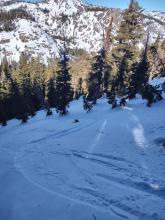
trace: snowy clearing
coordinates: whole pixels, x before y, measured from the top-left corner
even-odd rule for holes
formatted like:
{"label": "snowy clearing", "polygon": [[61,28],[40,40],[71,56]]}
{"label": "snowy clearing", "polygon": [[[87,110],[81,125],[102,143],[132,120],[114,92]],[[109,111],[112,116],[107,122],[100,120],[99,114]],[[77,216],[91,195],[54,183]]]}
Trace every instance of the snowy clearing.
{"label": "snowy clearing", "polygon": [[[82,106],[82,100],[74,101],[71,105],[70,114],[61,118],[56,114],[46,118],[45,112],[41,111],[25,125],[21,125],[19,121],[13,120],[9,122],[8,126],[0,129],[0,220],[101,220],[119,220],[123,219],[138,220],[165,220],[165,119],[164,115],[165,111],[165,101],[158,102],[151,108],[146,107],[145,101],[140,99],[136,99],[130,102],[126,107],[112,110],[103,97],[89,114],[84,112]],[[75,118],[79,120],[79,123],[74,123]]]}

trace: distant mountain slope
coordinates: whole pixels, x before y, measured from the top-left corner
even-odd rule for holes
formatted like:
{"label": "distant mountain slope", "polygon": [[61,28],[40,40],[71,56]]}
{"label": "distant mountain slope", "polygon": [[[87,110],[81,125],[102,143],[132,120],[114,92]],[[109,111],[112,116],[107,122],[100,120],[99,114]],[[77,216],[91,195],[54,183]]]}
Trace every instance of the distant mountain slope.
{"label": "distant mountain slope", "polygon": [[[33,21],[16,17],[15,20],[15,28],[11,31],[6,32],[1,30],[0,35],[0,57],[6,55],[11,57],[17,61],[21,51],[26,50],[28,51],[30,55],[40,55],[45,61],[48,57],[57,56],[60,48],[65,42],[72,48],[81,48],[88,51],[96,51],[102,46],[103,40],[103,35],[106,31],[112,15],[114,18],[113,29],[113,33],[116,33],[122,17],[122,10],[118,9],[113,9],[86,4],[83,3],[79,0],[45,0],[44,2],[36,4],[8,0],[4,0],[0,3],[3,11],[10,11],[16,9],[22,9],[28,13],[33,17]],[[145,22],[145,29],[150,28],[152,41],[160,33],[165,35],[165,13],[159,12],[144,12]]]}

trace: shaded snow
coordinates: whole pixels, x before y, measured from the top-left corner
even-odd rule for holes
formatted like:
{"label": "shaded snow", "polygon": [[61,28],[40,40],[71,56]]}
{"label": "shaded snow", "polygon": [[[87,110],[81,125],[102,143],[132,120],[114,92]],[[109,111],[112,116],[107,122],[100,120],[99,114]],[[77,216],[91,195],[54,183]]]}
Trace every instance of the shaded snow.
{"label": "shaded snow", "polygon": [[[56,114],[47,118],[44,111],[38,112],[37,116],[24,125],[15,120],[10,121],[8,126],[0,129],[0,180],[1,184],[0,191],[0,219],[25,220],[50,220],[54,219],[61,220],[92,220],[100,219],[107,220],[111,219],[116,220],[129,219],[134,220],[138,219],[143,220],[164,220],[165,216],[165,159],[165,148],[157,143],[157,140],[165,136],[165,120],[164,116],[165,100],[155,104],[152,108],[147,108],[145,101],[138,98],[129,102],[127,107],[112,110],[103,97],[94,108],[88,114],[83,111],[82,106],[82,100],[74,101],[71,105],[70,114],[61,118]],[[74,123],[75,118],[79,120],[79,123]]]}
{"label": "shaded snow", "polygon": [[154,86],[158,86],[162,85],[165,81],[165,77],[157,78],[158,77],[154,78],[154,79],[150,81],[150,84]]}

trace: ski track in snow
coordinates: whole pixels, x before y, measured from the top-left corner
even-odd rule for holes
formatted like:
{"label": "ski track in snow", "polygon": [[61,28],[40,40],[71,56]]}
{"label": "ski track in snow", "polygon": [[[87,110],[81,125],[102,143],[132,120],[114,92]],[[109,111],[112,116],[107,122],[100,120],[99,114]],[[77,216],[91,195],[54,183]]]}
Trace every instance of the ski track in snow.
{"label": "ski track in snow", "polygon": [[[51,122],[49,130],[45,133],[45,124],[34,129],[33,124],[29,128],[27,124],[21,131],[21,138],[18,144],[19,148],[14,153],[14,149],[10,148],[11,143],[5,136],[0,149],[13,152],[15,165],[16,169],[31,183],[49,193],[67,200],[72,201],[71,210],[77,204],[81,204],[103,213],[108,213],[111,219],[120,220],[124,219],[137,220],[165,220],[165,179],[163,151],[159,151],[159,148],[153,144],[152,140],[160,135],[157,131],[157,129],[162,121],[163,110],[159,112],[161,117],[153,120],[151,125],[142,113],[146,109],[148,118],[153,115],[152,110],[142,106],[142,110],[134,110],[134,102],[130,107],[114,110],[113,113],[108,109],[103,115],[100,109],[92,114],[85,115],[85,119],[80,115],[80,122],[69,127],[60,124],[60,118],[56,126]],[[161,135],[165,134],[165,126],[161,126]],[[37,134],[29,136],[31,131]],[[97,215],[93,214],[93,219],[97,219]],[[102,99],[101,104],[106,106]],[[152,129],[156,133],[150,133]],[[38,123],[43,123],[40,119]],[[43,127],[40,134],[39,130]],[[4,136],[6,132],[2,132]],[[159,109],[154,110],[153,106],[153,112]]]}
{"label": "ski track in snow", "polygon": [[[141,178],[137,172],[135,164],[133,170],[135,174],[132,178],[129,173],[130,172],[129,167],[125,168],[122,167],[122,164],[118,164],[118,162],[122,163],[121,162],[120,158],[115,158],[107,161],[107,155],[93,155],[88,153],[72,152],[64,154],[60,153],[53,153],[55,157],[55,155],[62,155],[61,161],[66,164],[67,162],[71,164],[72,163],[76,171],[84,181],[84,185],[89,185],[87,186],[82,186],[76,185],[72,182],[68,182],[61,173],[55,170],[46,170],[39,167],[36,180],[34,175],[33,177],[27,175],[26,171],[22,170],[22,164],[19,168],[16,161],[16,167],[21,170],[24,176],[31,182],[45,190],[51,193],[53,193],[68,199],[74,202],[76,202],[99,209],[106,212],[112,212],[121,217],[126,218],[129,216],[130,219],[147,219],[156,220],[155,216],[149,215],[144,212],[144,213],[138,209],[135,209],[127,204],[127,200],[133,203],[138,201],[139,197],[143,197],[144,193],[149,197],[152,196],[154,202],[161,200],[163,202],[165,199],[165,188],[156,190],[150,185],[145,182],[137,182],[133,180],[135,178]],[[88,171],[88,167],[92,165],[92,164],[96,164],[97,170],[98,171],[100,167],[104,169],[106,167],[110,168],[116,172],[114,173],[118,173],[116,177],[108,174],[102,174],[102,172],[98,173],[99,172]],[[117,197],[121,198],[121,201],[116,199],[116,195],[111,195],[112,191],[114,187],[117,188],[120,193]],[[84,164],[87,164],[89,160],[89,165],[85,168],[80,166],[81,162],[76,160],[80,157]],[[125,172],[127,178],[119,178],[120,172]],[[163,218],[159,217],[158,220],[163,220]],[[123,164],[127,162],[122,160]],[[117,162],[116,166],[114,161],[118,161]],[[123,191],[127,193],[123,195]],[[56,157],[52,159],[56,160]],[[129,189],[131,193],[129,194]],[[46,179],[46,181],[42,179]],[[52,184],[50,183],[52,180]],[[36,176],[36,170],[35,173]]]}
{"label": "ski track in snow", "polygon": [[105,120],[102,125],[99,131],[98,130],[98,135],[96,137],[94,142],[91,146],[89,152],[90,153],[92,153],[95,147],[99,141],[101,137],[103,134],[103,132],[105,128],[108,121],[106,120]]}

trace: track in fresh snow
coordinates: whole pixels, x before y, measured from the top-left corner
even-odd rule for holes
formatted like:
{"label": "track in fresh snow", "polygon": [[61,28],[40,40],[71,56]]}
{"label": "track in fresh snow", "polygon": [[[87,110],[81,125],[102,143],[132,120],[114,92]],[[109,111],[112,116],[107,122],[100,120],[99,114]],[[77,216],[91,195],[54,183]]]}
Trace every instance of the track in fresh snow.
{"label": "track in fresh snow", "polygon": [[[164,220],[161,217],[157,218],[142,211],[134,205],[138,202],[136,201],[144,200],[143,196],[145,194],[147,198],[153,197],[153,205],[157,200],[163,203],[165,200],[165,188],[156,190],[148,183],[146,183],[146,177],[141,175],[139,172],[140,167],[132,162],[123,160],[112,155],[95,154],[91,154],[84,152],[71,151],[66,153],[53,151],[48,152],[42,155],[40,151],[36,150],[37,151],[29,151],[29,155],[26,151],[26,155],[17,161],[17,166],[27,178],[30,181],[39,185],[50,192],[56,193],[61,196],[66,197],[74,201],[88,205],[107,212],[113,212],[120,217],[134,219],[145,219],[156,220],[154,219]],[[57,167],[51,166],[50,164],[54,164],[53,161],[56,161]],[[47,166],[45,161],[50,162]],[[129,206],[131,201],[132,207]],[[139,179],[138,183],[135,179]],[[70,168],[68,173],[68,167]],[[122,175],[122,177],[118,176]]]}
{"label": "track in fresh snow", "polygon": [[94,149],[98,143],[101,137],[106,126],[108,121],[107,120],[103,120],[105,121],[103,122],[101,127],[100,130],[99,130],[97,135],[94,141],[94,142],[90,147],[89,153],[92,153]]}
{"label": "track in fresh snow", "polygon": [[[99,144],[104,137],[106,130],[110,128],[108,120],[103,120],[100,127],[97,131],[93,142],[90,146],[84,147],[87,151],[79,151],[71,148],[67,150],[62,147],[57,150],[52,146],[46,148],[40,146],[40,143],[50,138],[69,136],[75,132],[82,132],[84,128],[93,129],[94,123],[82,127],[77,126],[69,130],[65,130],[31,142],[31,144],[38,144],[37,146],[26,149],[16,160],[16,165],[27,179],[33,183],[48,191],[85,205],[95,207],[100,210],[112,213],[120,219],[125,218],[135,219],[154,220],[158,219],[163,220],[163,217],[157,213],[151,213],[143,204],[148,202],[149,198],[151,207],[157,206],[160,202],[164,206],[165,198],[165,181],[154,176],[149,173],[144,169],[143,165],[129,160],[121,155],[120,157],[116,155],[103,153]],[[136,136],[135,141],[141,148],[143,142],[143,133],[141,134],[142,129],[138,121],[137,126],[134,132]],[[157,187],[157,182],[161,183],[162,187]],[[97,153],[94,152],[97,148]],[[144,159],[139,159],[143,162]],[[158,204],[154,204],[158,201]],[[138,207],[137,204],[141,204]]]}
{"label": "track in fresh snow", "polygon": [[[5,150],[14,156],[15,166],[28,181],[48,193],[59,198],[72,201],[72,204],[82,204],[88,207],[92,207],[103,215],[107,214],[110,219],[120,220],[124,219],[137,220],[165,220],[165,159],[165,149],[162,147],[165,130],[164,111],[160,108],[155,108],[148,109],[140,103],[132,103],[126,108],[111,111],[103,99],[100,106],[99,103],[94,110],[88,114],[83,113],[76,108],[71,119],[69,115],[65,119],[61,118],[35,119],[33,123],[29,122],[27,125],[10,128],[8,133],[3,131],[1,137],[3,140],[0,150]],[[72,123],[76,117],[80,120],[78,124]],[[16,142],[13,147],[12,137],[15,138]],[[152,117],[156,112],[159,118]],[[70,211],[73,211],[73,205],[71,205]],[[93,219],[97,218],[94,214]],[[140,109],[137,105],[141,105]],[[67,220],[71,219],[63,218]]]}

